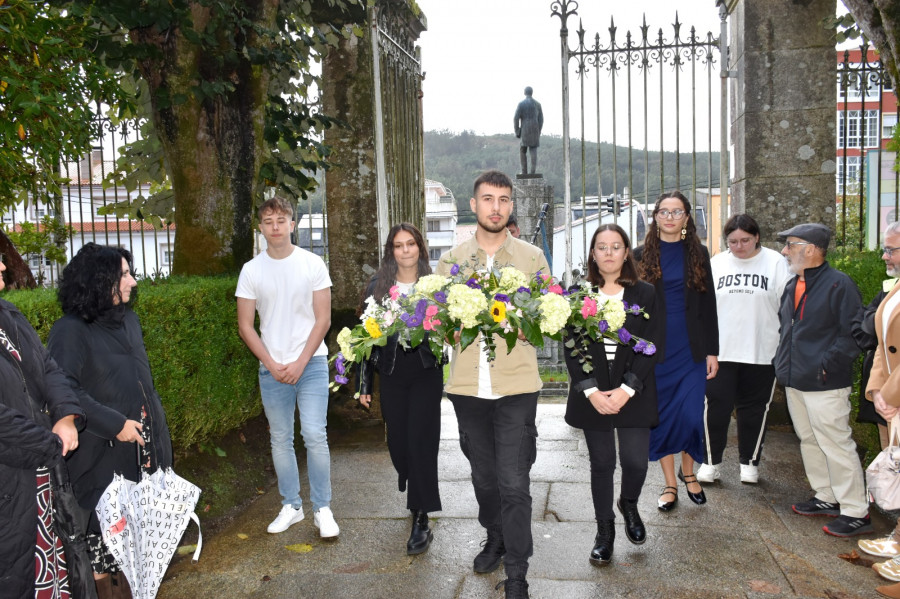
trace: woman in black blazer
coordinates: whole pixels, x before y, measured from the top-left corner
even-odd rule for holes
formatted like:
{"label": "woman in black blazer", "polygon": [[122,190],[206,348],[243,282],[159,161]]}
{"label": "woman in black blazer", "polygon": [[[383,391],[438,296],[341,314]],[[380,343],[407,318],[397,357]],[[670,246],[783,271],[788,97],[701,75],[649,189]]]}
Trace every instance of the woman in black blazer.
{"label": "woman in black blazer", "polygon": [[[387,441],[391,460],[398,474],[398,490],[407,492],[407,507],[412,513],[412,528],[407,544],[407,554],[420,554],[428,549],[433,536],[429,526],[428,513],[441,510],[437,469],[440,434],[440,405],[443,387],[443,374],[440,361],[434,356],[427,341],[407,350],[400,346],[397,334],[389,337],[385,346],[373,348],[370,359],[360,365],[360,403],[368,409],[372,400],[375,370],[379,373],[381,407],[387,430]],[[401,222],[390,230],[385,244],[382,265],[367,287],[363,297],[380,301],[395,287],[394,293],[408,295],[420,277],[431,273],[425,241],[418,229],[410,224]]]}
{"label": "woman in black blazer", "polygon": [[[658,423],[654,374],[655,356],[637,352],[627,344],[586,339],[593,370],[585,374],[580,360],[569,351],[565,351],[570,383],[565,420],[570,426],[583,429],[588,448],[591,468],[591,489],[598,530],[589,560],[597,566],[610,563],[614,543],[613,478],[616,462],[616,436],[618,436],[619,458],[622,469],[622,484],[617,506],[625,521],[626,536],[634,544],[644,544],[646,532],[636,506],[647,474],[650,428]],[[599,227],[592,237],[587,279],[602,296],[642,306],[649,317],[627,313],[624,328],[633,335],[655,343],[664,325],[663,314],[655,304],[656,295],[653,286],[639,280],[627,233],[617,224],[606,224]],[[580,346],[583,340],[571,329],[567,329],[567,336]]]}

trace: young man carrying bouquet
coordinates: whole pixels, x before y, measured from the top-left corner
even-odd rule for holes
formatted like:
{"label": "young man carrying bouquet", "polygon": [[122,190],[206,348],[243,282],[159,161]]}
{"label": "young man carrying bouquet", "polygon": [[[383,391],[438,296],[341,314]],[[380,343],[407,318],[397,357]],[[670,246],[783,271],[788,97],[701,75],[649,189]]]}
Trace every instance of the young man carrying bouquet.
{"label": "young man carrying bouquet", "polygon": [[[536,350],[521,337],[508,354],[505,343],[495,334],[496,356],[490,363],[482,337],[462,351],[458,339],[453,356],[446,391],[454,406],[460,432],[460,445],[472,468],[472,480],[479,507],[479,521],[488,532],[482,551],[474,558],[474,572],[491,573],[505,559],[506,576],[505,593],[507,598],[528,598],[526,577],[529,558],[533,551],[531,527],[532,499],[530,495],[530,469],[535,460],[537,431],[535,421],[538,396],[542,385],[538,372]],[[474,237],[442,255],[436,273],[445,276],[473,273],[508,266],[516,268],[529,277],[550,276],[550,267],[539,249],[510,235],[506,226],[513,208],[511,179],[500,171],[487,171],[476,180],[470,206],[478,221]]]}

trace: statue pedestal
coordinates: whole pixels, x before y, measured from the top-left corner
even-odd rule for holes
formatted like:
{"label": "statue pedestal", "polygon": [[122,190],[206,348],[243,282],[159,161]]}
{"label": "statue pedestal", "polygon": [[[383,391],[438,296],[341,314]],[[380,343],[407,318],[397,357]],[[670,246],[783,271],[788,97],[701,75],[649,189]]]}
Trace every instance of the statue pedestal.
{"label": "statue pedestal", "polygon": [[[540,232],[535,238],[535,233],[542,206],[547,202],[548,206],[543,223],[550,255],[546,256],[548,263],[552,265],[554,219],[553,200],[553,187],[547,184],[541,174],[519,174],[514,182],[513,197],[515,212],[521,232],[520,239],[527,242],[532,243],[543,250],[543,240]],[[557,365],[562,363],[559,343],[545,338],[544,348],[538,350],[538,359],[541,364]]]}

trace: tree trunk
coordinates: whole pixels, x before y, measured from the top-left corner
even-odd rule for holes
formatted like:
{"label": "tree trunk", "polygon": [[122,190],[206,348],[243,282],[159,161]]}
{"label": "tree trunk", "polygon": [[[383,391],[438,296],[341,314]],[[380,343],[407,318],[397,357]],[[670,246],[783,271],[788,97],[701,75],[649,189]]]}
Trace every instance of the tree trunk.
{"label": "tree trunk", "polygon": [[[270,75],[268,69],[253,66],[245,56],[235,65],[223,65],[217,52],[202,49],[186,39],[179,30],[163,31],[153,27],[131,30],[134,42],[150,44],[159,50],[158,56],[141,61],[138,67],[151,92],[154,123],[160,137],[175,198],[175,238],[173,274],[212,274],[237,271],[243,263],[252,258],[252,217],[253,193],[264,150],[263,130]],[[279,0],[248,0],[244,5],[246,18],[268,29],[274,28]],[[211,8],[192,3],[192,17],[195,31],[203,31],[210,15]],[[228,81],[233,90],[213,90],[212,86]],[[231,44],[228,32],[222,32],[220,44]],[[247,39],[249,46],[265,43],[258,39]]]}
{"label": "tree trunk", "polygon": [[852,14],[860,28],[866,36],[878,50],[882,60],[896,86],[900,80],[898,76],[898,52],[900,52],[900,2],[896,0],[842,0],[848,11]]}

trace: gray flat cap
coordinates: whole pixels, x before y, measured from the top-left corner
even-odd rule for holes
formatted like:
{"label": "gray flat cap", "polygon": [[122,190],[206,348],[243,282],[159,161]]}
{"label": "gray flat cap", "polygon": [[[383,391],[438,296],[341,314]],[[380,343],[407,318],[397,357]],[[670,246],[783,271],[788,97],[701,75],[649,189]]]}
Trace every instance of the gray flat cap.
{"label": "gray flat cap", "polygon": [[781,232],[776,235],[779,242],[784,242],[787,237],[796,237],[811,243],[816,246],[823,249],[827,249],[831,238],[831,231],[827,226],[817,223],[803,223]]}

